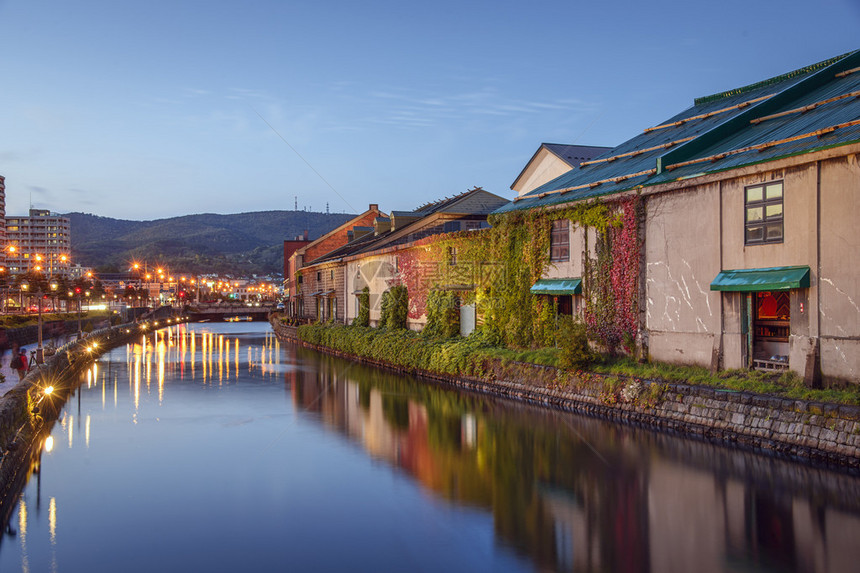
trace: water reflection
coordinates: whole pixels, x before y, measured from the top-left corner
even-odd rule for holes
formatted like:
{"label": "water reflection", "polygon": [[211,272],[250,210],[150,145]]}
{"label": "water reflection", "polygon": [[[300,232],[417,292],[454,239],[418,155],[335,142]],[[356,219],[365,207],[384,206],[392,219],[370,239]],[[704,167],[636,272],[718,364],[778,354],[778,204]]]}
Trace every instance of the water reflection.
{"label": "water reflection", "polygon": [[306,367],[285,374],[295,406],[360,444],[368,453],[406,471],[436,496],[491,510],[497,536],[544,568],[569,571],[855,571],[860,555],[860,483],[854,477],[593,420],[468,396],[410,382],[402,377],[299,349],[298,358]]}
{"label": "water reflection", "polygon": [[[271,332],[262,335],[262,344],[245,340],[240,345],[240,338],[248,333],[220,334],[208,329],[179,324],[145,334],[124,348],[124,364],[116,362],[119,350],[108,354],[81,373],[81,387],[73,393],[60,416],[39,442],[42,450],[34,452],[22,479],[30,484],[17,503],[15,520],[8,523],[6,534],[15,537],[19,548],[21,570],[30,571],[29,524],[39,517],[41,502],[41,465],[43,455],[53,455],[59,450],[90,449],[92,440],[103,440],[110,437],[106,432],[99,433],[92,414],[82,410],[81,397],[86,392],[97,393],[102,412],[109,407],[109,395],[114,409],[121,406],[121,395],[127,396],[133,407],[133,423],[138,424],[137,414],[146,400],[154,398],[159,406],[163,405],[172,382],[187,381],[204,385],[233,385],[250,372],[255,379],[268,378],[275,382],[281,362],[281,344]],[[48,503],[47,532],[51,547],[57,542],[60,501],[52,495]],[[36,512],[34,516],[27,500],[34,485],[35,478]],[[241,361],[243,346],[247,348],[247,360]],[[51,569],[57,570],[53,555]]]}
{"label": "water reflection", "polygon": [[[149,334],[103,357],[82,375],[82,386],[69,400],[29,469],[32,478],[14,510],[0,555],[1,566],[32,570],[226,570],[271,569],[320,570],[425,570],[698,571],[853,571],[860,557],[860,480],[854,477],[571,415],[446,390],[400,376],[280,343],[268,332],[180,325]],[[99,562],[89,548],[92,535],[100,539]],[[156,545],[176,561],[160,560]]]}
{"label": "water reflection", "polygon": [[[140,340],[127,346],[127,370],[129,374],[129,384],[135,396],[135,405],[139,406],[141,386],[149,393],[153,382],[156,386],[159,403],[163,402],[166,382],[171,379],[198,381],[210,385],[216,383],[220,385],[234,383],[240,378],[240,337],[199,330],[184,324],[180,324],[141,336]],[[267,333],[262,346],[248,345],[246,361],[249,372],[259,371],[264,376],[274,374],[280,364],[281,350],[279,340],[271,333]],[[98,375],[96,363],[88,377],[87,388],[93,386]]]}

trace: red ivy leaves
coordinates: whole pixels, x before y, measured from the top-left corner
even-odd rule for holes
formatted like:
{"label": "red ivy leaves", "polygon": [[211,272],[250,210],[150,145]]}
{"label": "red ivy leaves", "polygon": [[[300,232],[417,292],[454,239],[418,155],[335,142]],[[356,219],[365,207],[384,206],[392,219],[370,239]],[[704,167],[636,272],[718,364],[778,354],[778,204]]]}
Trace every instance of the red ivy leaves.
{"label": "red ivy leaves", "polygon": [[630,197],[617,203],[615,224],[608,226],[597,247],[597,258],[591,264],[589,299],[585,314],[586,323],[593,336],[611,353],[623,342],[628,345],[627,350],[631,352],[638,330],[638,292],[639,248],[637,215],[638,197]]}

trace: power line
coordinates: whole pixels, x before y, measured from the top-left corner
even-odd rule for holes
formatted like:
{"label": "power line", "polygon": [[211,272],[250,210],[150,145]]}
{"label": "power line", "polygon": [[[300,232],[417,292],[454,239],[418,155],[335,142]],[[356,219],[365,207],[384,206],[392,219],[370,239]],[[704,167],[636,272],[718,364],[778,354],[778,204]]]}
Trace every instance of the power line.
{"label": "power line", "polygon": [[358,212],[325,178],[286,140],[253,106],[252,106],[253,110],[268,127],[301,159],[325,184],[354,212]]}

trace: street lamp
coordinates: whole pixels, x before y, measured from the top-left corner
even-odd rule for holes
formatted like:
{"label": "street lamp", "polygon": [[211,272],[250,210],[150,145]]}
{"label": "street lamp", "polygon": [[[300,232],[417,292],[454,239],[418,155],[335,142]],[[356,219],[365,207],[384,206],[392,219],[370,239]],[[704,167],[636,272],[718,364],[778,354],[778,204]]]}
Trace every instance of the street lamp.
{"label": "street lamp", "polygon": [[[66,276],[67,272],[67,265],[69,261],[68,255],[64,254],[60,254],[59,259],[59,272],[62,276]],[[53,264],[52,265],[52,274],[53,272]],[[51,262],[53,263],[53,258]]]}
{"label": "street lamp", "polygon": [[[37,287],[36,294],[38,298],[38,344],[36,352],[36,364],[42,364],[44,360],[43,341],[42,301],[44,295],[41,284],[37,282]],[[22,291],[29,291],[30,285],[25,281],[21,286]],[[50,283],[50,289],[54,292],[57,288],[57,282],[52,280]]]}
{"label": "street lamp", "polygon": [[82,288],[78,286],[74,288],[78,304],[78,329],[77,338],[79,341],[82,337],[81,316],[81,298]]}
{"label": "street lamp", "polygon": [[8,277],[6,273],[6,266],[0,266],[0,280],[2,280],[3,285],[3,289],[4,295],[2,307],[2,313],[5,314],[7,310],[8,294]]}
{"label": "street lamp", "polygon": [[[42,364],[44,361],[43,338],[42,306],[43,295],[41,283],[38,290],[38,344],[36,356],[36,360],[37,364]],[[58,287],[56,280],[51,280],[49,284],[50,291],[56,291]]]}
{"label": "street lamp", "polygon": [[29,291],[29,284],[25,281],[20,284],[20,292],[19,301],[22,312],[26,312],[24,302],[24,293]]}

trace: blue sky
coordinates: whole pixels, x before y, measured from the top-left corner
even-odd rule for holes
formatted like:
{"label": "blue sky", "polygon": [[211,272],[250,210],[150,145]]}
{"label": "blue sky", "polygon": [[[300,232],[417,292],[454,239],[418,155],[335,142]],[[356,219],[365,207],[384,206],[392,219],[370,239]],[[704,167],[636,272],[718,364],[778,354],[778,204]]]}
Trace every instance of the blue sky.
{"label": "blue sky", "polygon": [[357,212],[376,202],[384,211],[406,209],[478,186],[510,198],[510,185],[541,142],[613,146],[691,106],[693,98],[738,87],[860,48],[860,0],[630,1],[435,2],[245,1],[0,0],[0,174],[6,177],[7,214],[24,214],[29,205],[58,212],[81,211],[112,217],[142,220],[205,212],[226,213],[293,208],[294,200],[313,211]]}

